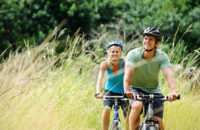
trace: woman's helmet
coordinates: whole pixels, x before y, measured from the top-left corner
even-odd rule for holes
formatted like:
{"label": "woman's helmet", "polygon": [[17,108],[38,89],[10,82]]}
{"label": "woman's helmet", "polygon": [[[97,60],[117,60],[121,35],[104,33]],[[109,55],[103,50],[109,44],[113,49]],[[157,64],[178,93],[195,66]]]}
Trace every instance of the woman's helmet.
{"label": "woman's helmet", "polygon": [[110,41],[112,42],[108,43],[107,48],[108,50],[111,46],[115,45],[118,46],[122,49],[123,47],[122,43],[118,41]]}
{"label": "woman's helmet", "polygon": [[143,33],[144,37],[146,35],[151,35],[155,36],[157,41],[160,41],[162,36],[162,35],[158,29],[154,27],[149,27],[145,29]]}

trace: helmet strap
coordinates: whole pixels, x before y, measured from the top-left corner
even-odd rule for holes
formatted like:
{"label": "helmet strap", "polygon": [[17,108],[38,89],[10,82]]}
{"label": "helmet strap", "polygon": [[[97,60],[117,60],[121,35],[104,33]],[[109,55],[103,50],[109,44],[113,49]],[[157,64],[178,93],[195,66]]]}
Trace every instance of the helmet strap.
{"label": "helmet strap", "polygon": [[157,47],[156,44],[158,41],[156,39],[156,41],[153,48],[148,50],[149,49],[142,48],[144,49],[142,57],[144,58],[144,51],[150,52],[154,50],[154,57],[156,52]]}
{"label": "helmet strap", "polygon": [[152,51],[158,47],[156,47],[157,39],[156,41],[153,48],[148,50],[149,49],[145,49],[144,47],[144,50],[148,52]]}
{"label": "helmet strap", "polygon": [[152,51],[157,48],[154,44],[154,46],[151,50],[150,48],[149,50],[144,48],[144,50],[148,52]]}
{"label": "helmet strap", "polygon": [[154,48],[147,50],[149,49],[145,49],[145,51],[149,52],[154,50],[155,46]]}
{"label": "helmet strap", "polygon": [[[150,52],[154,50],[154,57],[156,52],[157,51],[155,51],[157,47],[154,46],[154,48],[148,50],[144,48],[145,51]],[[144,52],[143,50],[142,58],[144,58]]]}

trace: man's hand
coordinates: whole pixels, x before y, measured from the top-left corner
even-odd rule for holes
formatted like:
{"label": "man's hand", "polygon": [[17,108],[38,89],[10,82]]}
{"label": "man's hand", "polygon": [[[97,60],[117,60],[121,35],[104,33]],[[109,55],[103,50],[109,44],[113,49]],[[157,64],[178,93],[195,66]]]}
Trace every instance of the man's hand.
{"label": "man's hand", "polygon": [[95,97],[98,99],[103,99],[103,95],[101,93],[97,93],[96,95],[95,93]]}
{"label": "man's hand", "polygon": [[134,93],[134,92],[127,91],[129,92],[125,92],[126,97],[130,99],[136,99],[136,97]]}
{"label": "man's hand", "polygon": [[176,92],[172,92],[167,96],[169,96],[168,100],[171,102],[176,100],[178,96],[178,93]]}

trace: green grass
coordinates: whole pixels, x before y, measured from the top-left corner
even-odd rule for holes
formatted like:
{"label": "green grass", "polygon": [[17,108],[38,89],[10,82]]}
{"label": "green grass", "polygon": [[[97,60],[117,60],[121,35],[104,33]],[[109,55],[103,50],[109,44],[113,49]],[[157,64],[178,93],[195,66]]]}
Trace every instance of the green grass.
{"label": "green grass", "polygon": [[[94,95],[96,91],[96,83],[99,63],[98,65],[91,59],[89,55],[85,55],[83,49],[85,44],[87,44],[91,41],[82,41],[81,36],[77,36],[72,39],[68,38],[66,44],[70,45],[70,50],[66,50],[62,55],[55,56],[50,49],[51,46],[53,50],[52,44],[42,44],[41,46],[34,48],[27,48],[27,50],[21,53],[12,54],[7,61],[0,65],[0,129],[5,130],[61,130],[65,129],[70,130],[97,130],[101,129],[102,124],[101,120],[103,108],[103,101],[95,99]],[[179,85],[179,91],[181,94],[181,101],[171,102],[166,102],[165,109],[164,122],[166,130],[177,130],[200,129],[199,123],[200,121],[199,114],[200,116],[200,102],[198,93],[194,94],[187,89],[188,82],[182,78],[178,77],[176,79]],[[162,79],[161,85],[164,86],[163,92],[167,94],[168,90],[166,81]],[[59,58],[61,62],[59,67],[54,66],[58,61]],[[124,126],[124,122],[121,111],[120,115],[122,122],[122,126]],[[80,42],[84,42],[83,46],[81,47],[76,46]],[[81,52],[79,56],[77,55]]]}
{"label": "green grass", "polygon": [[168,130],[187,130],[191,129],[196,130],[200,129],[198,122],[200,122],[199,112],[200,106],[200,102],[199,95],[182,95],[181,100],[179,101],[174,102],[170,103],[166,103],[165,106],[165,111],[164,118],[165,128]]}

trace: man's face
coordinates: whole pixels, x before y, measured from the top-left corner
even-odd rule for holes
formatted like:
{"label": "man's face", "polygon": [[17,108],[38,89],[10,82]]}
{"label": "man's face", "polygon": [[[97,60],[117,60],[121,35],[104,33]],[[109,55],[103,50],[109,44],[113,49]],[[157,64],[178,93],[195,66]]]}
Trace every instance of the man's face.
{"label": "man's face", "polygon": [[143,47],[148,50],[153,49],[153,48],[158,46],[157,42],[156,44],[155,41],[156,43],[156,38],[155,37],[150,35],[146,35],[145,37],[144,35],[143,43]]}

